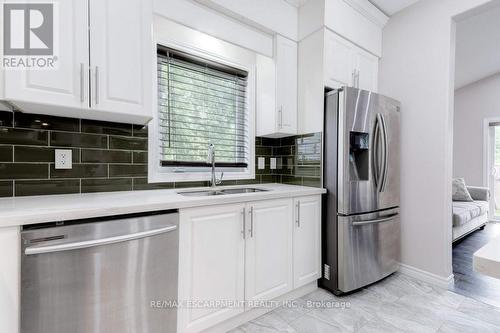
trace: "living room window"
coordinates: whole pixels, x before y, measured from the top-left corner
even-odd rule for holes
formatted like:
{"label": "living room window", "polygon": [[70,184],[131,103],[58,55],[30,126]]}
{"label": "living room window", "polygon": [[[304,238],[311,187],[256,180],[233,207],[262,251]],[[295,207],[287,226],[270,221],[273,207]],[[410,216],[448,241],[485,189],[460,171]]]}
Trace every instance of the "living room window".
{"label": "living room window", "polygon": [[253,157],[253,131],[250,135],[251,116],[249,110],[248,71],[174,49],[158,46],[157,53],[157,111],[156,128],[159,148],[157,158],[162,174],[167,175],[168,181],[196,180],[206,180],[210,167],[207,161],[207,151],[210,144],[215,145],[215,158],[217,171],[224,171],[225,179],[250,178],[253,168],[249,168]]}

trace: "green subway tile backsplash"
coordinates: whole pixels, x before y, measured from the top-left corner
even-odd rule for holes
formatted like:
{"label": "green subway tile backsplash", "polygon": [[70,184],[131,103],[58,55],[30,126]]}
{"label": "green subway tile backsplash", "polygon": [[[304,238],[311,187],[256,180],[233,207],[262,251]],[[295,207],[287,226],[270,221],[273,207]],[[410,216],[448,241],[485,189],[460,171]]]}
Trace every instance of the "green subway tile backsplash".
{"label": "green subway tile backsplash", "polygon": [[115,149],[136,150],[147,150],[147,139],[143,138],[136,138],[119,136],[110,136],[110,139],[109,144],[111,149]]}
{"label": "green subway tile backsplash", "polygon": [[55,179],[60,178],[104,178],[108,178],[108,164],[73,164],[71,169],[55,169],[55,164],[50,164],[50,177]]}
{"label": "green subway tile backsplash", "polygon": [[[261,157],[265,158],[265,169],[257,169],[257,160],[256,163],[256,174],[265,182],[269,182],[272,178],[275,182],[279,182],[288,184],[318,187],[322,186],[321,175],[321,160],[322,152],[321,133],[315,133],[311,134],[301,135],[278,139],[266,138],[257,138],[256,143],[256,158]],[[276,169],[271,169],[270,160],[271,157],[276,159]]]}
{"label": "green subway tile backsplash", "polygon": [[15,128],[0,127],[0,144],[8,144],[27,145],[48,146],[48,131],[40,130],[35,130]]}
{"label": "green subway tile backsplash", "polygon": [[13,196],[13,181],[0,181],[0,197],[9,197]]}
{"label": "green subway tile backsplash", "polygon": [[103,192],[124,191],[130,191],[134,189],[132,185],[133,179],[131,178],[125,178],[121,179],[81,179],[81,193]]}
{"label": "green subway tile backsplash", "polygon": [[48,179],[48,164],[38,164],[16,163],[0,163],[0,179]]}
{"label": "green subway tile backsplash", "polygon": [[67,180],[19,180],[15,181],[15,192],[16,196],[44,195],[55,194],[66,194],[79,193],[80,189],[80,179],[69,179]]}
{"label": "green subway tile backsplash", "polygon": [[64,132],[51,132],[50,141],[51,146],[70,147],[95,148],[108,149],[108,138],[106,135],[88,134],[84,134]]}
{"label": "green subway tile backsplash", "polygon": [[108,150],[86,149],[82,149],[81,154],[81,159],[83,163],[132,163],[132,152],[128,151],[120,150]]}
{"label": "green subway tile backsplash", "polygon": [[119,164],[110,164],[109,167],[109,176],[112,177],[147,177],[147,165],[137,164],[133,165]]}
{"label": "green subway tile backsplash", "polygon": [[43,115],[36,114],[22,113],[16,113],[14,120],[14,127],[20,128],[38,129],[77,132],[80,130],[80,123],[79,119],[71,118],[59,117]]}
{"label": "green subway tile backsplash", "polygon": [[11,146],[0,146],[0,162],[12,162],[13,156],[13,147]]}
{"label": "green subway tile backsplash", "polygon": [[[14,162],[55,162],[55,148],[48,147],[30,146],[14,146]],[[79,149],[72,149],[72,162],[77,164],[80,160],[80,153]]]}
{"label": "green subway tile backsplash", "polygon": [[0,112],[0,126],[7,127],[12,127],[13,125],[13,113],[11,112]]}
{"label": "green subway tile backsplash", "polygon": [[[0,112],[0,197],[118,191],[182,188],[208,186],[208,182],[192,182],[147,184],[148,143],[148,130],[146,126],[22,113],[18,112]],[[255,184],[277,182],[310,186],[321,186],[321,133],[277,139],[256,137],[256,157],[265,157],[265,169],[258,171],[256,162],[256,179],[224,181],[225,185]],[[72,149],[73,168],[68,170],[56,170],[54,164],[54,149]],[[270,169],[270,157],[277,157],[277,169]]]}
{"label": "green subway tile backsplash", "polygon": [[104,134],[117,135],[132,136],[132,125],[128,124],[116,123],[100,121],[90,120],[82,120],[81,123],[82,132],[89,133]]}

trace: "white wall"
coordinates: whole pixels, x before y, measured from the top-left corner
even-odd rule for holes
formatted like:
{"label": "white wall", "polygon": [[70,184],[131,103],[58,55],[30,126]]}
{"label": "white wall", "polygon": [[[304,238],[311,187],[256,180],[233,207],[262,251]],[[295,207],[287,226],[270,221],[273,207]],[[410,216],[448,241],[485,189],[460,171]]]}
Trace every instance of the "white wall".
{"label": "white wall", "polygon": [[227,14],[239,20],[262,28],[271,32],[275,32],[297,42],[298,28],[298,9],[283,0],[196,0],[196,1]]}
{"label": "white wall", "polygon": [[485,11],[480,12],[457,23],[457,27],[455,87],[457,89],[489,76],[493,75],[500,71],[500,44],[498,41],[498,33],[500,30],[500,6],[493,8],[489,8]]}
{"label": "white wall", "polygon": [[451,21],[453,17],[479,5],[486,4],[488,0],[423,0],[391,17],[383,32],[383,56],[380,63],[379,74],[379,89],[381,93],[392,97],[402,102],[401,121],[402,144],[401,159],[401,168],[402,263],[426,272],[433,274],[444,281],[451,278],[451,188],[452,166],[454,54],[454,26]]}
{"label": "white wall", "polygon": [[453,177],[461,177],[465,178],[467,184],[474,185],[487,185],[483,183],[483,157],[484,120],[488,118],[500,118],[500,100],[498,97],[500,90],[500,73],[459,89],[455,91],[454,135],[453,164]]}
{"label": "white wall", "polygon": [[270,34],[232,18],[198,3],[187,0],[153,0],[154,12],[158,15],[217,38],[246,48],[264,55],[271,57],[273,56],[273,36]]}

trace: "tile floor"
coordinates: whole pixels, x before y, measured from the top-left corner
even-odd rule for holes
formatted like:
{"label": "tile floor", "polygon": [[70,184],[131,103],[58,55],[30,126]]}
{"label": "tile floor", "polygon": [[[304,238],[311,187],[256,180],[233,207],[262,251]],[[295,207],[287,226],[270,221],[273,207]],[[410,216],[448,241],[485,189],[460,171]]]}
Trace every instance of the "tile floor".
{"label": "tile floor", "polygon": [[[297,300],[297,306],[285,308],[279,308],[231,331],[233,333],[253,332],[258,333],[276,332],[299,333],[354,332],[414,332],[418,333],[433,332],[470,332],[477,333],[500,332],[500,309],[465,296],[432,286],[397,273],[378,283],[351,295],[341,297],[337,297],[321,289],[315,291]],[[331,308],[310,307],[311,302],[323,302]],[[341,304],[335,302],[342,302],[346,305],[343,309]]]}

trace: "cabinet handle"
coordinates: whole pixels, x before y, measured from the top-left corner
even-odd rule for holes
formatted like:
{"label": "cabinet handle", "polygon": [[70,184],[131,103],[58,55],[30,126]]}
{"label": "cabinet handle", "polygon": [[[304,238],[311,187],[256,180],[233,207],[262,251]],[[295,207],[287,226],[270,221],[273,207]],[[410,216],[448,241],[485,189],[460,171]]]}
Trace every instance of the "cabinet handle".
{"label": "cabinet handle", "polygon": [[356,85],[356,70],[353,70],[352,72],[351,83],[352,81],[352,85],[355,89]]}
{"label": "cabinet handle", "polygon": [[250,213],[250,227],[249,231],[250,233],[250,237],[253,238],[254,232],[254,225],[253,210],[254,212],[253,205],[250,209],[249,215]]}
{"label": "cabinet handle", "polygon": [[282,129],[283,127],[283,106],[281,105],[278,112],[279,112],[279,128]]}
{"label": "cabinet handle", "polygon": [[242,232],[242,238],[245,239],[246,237],[246,208],[243,208],[242,213],[243,217],[242,222],[242,229],[241,234]]}
{"label": "cabinet handle", "polygon": [[301,228],[300,227],[300,200],[298,200],[296,204],[297,211],[296,220],[297,227]]}
{"label": "cabinet handle", "polygon": [[80,101],[83,103],[85,101],[84,90],[84,83],[85,85],[84,78],[84,65],[82,62],[80,65]]}
{"label": "cabinet handle", "polygon": [[95,71],[95,103],[96,105],[99,104],[99,92],[100,88],[99,85],[99,68],[100,67],[96,66]]}
{"label": "cabinet handle", "polygon": [[356,72],[356,88],[360,89],[359,88],[359,82],[360,72],[358,69]]}

